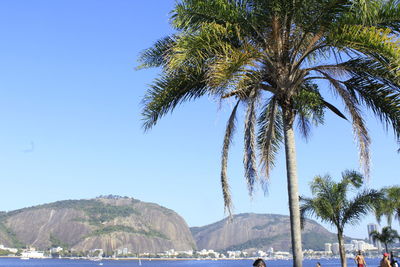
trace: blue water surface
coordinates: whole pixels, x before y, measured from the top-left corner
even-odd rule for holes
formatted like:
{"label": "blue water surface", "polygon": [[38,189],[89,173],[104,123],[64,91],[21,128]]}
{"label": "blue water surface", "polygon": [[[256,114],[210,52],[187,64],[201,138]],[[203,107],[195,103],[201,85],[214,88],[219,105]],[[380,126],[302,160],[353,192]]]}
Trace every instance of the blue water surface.
{"label": "blue water surface", "polygon": [[[141,260],[141,266],[137,260],[103,260],[100,262],[96,261],[84,260],[56,259],[36,259],[22,260],[18,258],[0,258],[0,266],[21,267],[74,267],[72,266],[81,267],[129,267],[182,267],[186,266],[195,267],[252,267],[253,260],[175,260]],[[340,259],[320,259],[318,260],[304,260],[303,267],[315,267],[317,262],[321,263],[322,267],[340,267]],[[292,267],[292,260],[266,260],[267,267]],[[378,267],[380,259],[366,259],[367,263],[367,267]],[[348,267],[355,267],[354,260],[348,259]]]}

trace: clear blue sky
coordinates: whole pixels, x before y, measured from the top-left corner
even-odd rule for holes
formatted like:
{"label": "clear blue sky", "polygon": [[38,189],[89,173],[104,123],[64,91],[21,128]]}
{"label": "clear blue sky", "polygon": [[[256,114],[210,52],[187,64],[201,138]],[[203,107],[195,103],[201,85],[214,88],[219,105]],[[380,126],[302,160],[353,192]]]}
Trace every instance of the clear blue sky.
{"label": "clear blue sky", "polygon": [[[183,105],[167,116],[146,135],[141,128],[141,100],[149,83],[156,77],[158,70],[135,71],[138,54],[158,39],[172,32],[169,22],[169,12],[175,2],[171,0],[84,0],[2,0],[0,4],[0,173],[1,181],[0,210],[6,211],[59,200],[88,198],[108,194],[128,196],[144,201],[154,202],[176,211],[192,226],[202,226],[224,218],[223,205],[219,180],[220,153],[225,125],[229,115],[230,103],[220,106],[215,99],[204,98],[199,101]],[[315,129],[309,143],[297,138],[300,193],[309,196],[308,183],[315,175],[328,173],[338,178],[344,169],[358,169],[358,156],[350,124],[328,113],[325,125]],[[232,150],[229,170],[236,213],[248,212],[288,214],[284,158],[283,150],[271,178],[269,192],[265,198],[260,189],[251,200],[247,194],[242,165],[242,137],[239,133]],[[397,146],[391,133],[387,134],[374,117],[368,117],[368,124],[372,137],[372,174],[367,186],[374,188],[398,184],[400,155],[396,153]],[[346,228],[346,234],[355,237],[366,237],[366,223],[375,221],[370,215],[357,226]]]}

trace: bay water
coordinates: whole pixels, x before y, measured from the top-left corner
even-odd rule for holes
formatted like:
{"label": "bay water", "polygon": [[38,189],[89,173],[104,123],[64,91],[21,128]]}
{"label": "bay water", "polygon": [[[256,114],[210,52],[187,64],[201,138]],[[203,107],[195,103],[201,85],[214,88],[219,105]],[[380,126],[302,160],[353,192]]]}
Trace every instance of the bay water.
{"label": "bay water", "polygon": [[[0,266],[19,267],[100,267],[98,266],[107,267],[187,267],[252,267],[253,260],[173,260],[150,260],[142,259],[140,263],[136,260],[102,260],[101,262],[97,261],[83,260],[59,259],[36,259],[22,260],[18,258],[0,258]],[[322,267],[340,267],[340,259],[306,259],[303,263],[303,267],[315,267],[317,262],[320,262]],[[292,260],[266,260],[267,267],[292,267]],[[366,258],[367,267],[378,267],[380,259],[376,258]],[[356,267],[354,260],[348,258],[348,267]]]}

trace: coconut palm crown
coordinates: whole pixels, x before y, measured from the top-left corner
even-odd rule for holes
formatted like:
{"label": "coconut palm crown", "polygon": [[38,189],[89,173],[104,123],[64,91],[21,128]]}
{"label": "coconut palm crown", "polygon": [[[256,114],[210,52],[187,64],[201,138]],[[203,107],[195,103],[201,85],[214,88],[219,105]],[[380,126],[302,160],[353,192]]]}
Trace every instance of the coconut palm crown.
{"label": "coconut palm crown", "polygon": [[397,231],[393,229],[389,226],[385,226],[387,227],[383,227],[381,232],[376,231],[376,230],[371,232],[370,235],[374,241],[379,241],[384,244],[386,253],[387,252],[389,252],[388,250],[388,246],[396,242],[396,240],[399,240],[400,238],[400,237]]}
{"label": "coconut palm crown", "polygon": [[386,217],[388,225],[390,226],[392,222],[394,216],[398,221],[400,224],[400,186],[389,186],[391,187],[386,187],[381,190],[384,196],[384,197],[381,202],[379,202],[375,209],[375,214],[378,222],[380,222],[382,217],[382,216]]}
{"label": "coconut palm crown", "polygon": [[[301,207],[301,213],[303,220],[307,216],[315,216],[323,221],[336,226],[342,267],[346,267],[347,265],[344,243],[344,239],[343,232],[346,225],[358,223],[368,212],[372,211],[377,202],[381,200],[382,196],[381,192],[373,189],[368,189],[360,190],[364,179],[361,174],[355,171],[346,171],[342,173],[342,180],[335,183],[329,175],[323,176],[316,176],[311,183],[310,188],[314,198],[300,197]],[[349,197],[349,193],[357,193],[353,198]]]}
{"label": "coconut palm crown", "polygon": [[[398,0],[308,0],[182,0],[177,2],[171,14],[171,22],[176,32],[157,41],[152,47],[144,51],[140,56],[141,68],[160,67],[161,73],[150,86],[143,100],[143,126],[146,131],[154,126],[160,118],[184,102],[208,95],[234,103],[227,125],[222,148],[222,165],[220,177],[226,210],[230,213],[232,204],[227,174],[228,153],[236,126],[236,115],[243,105],[245,110],[244,133],[244,173],[250,195],[257,181],[265,182],[269,177],[280,147],[285,147],[293,255],[295,266],[302,266],[302,257],[294,126],[298,126],[303,136],[307,137],[311,126],[323,122],[324,112],[329,110],[352,123],[358,145],[363,171],[368,176],[370,138],[361,112],[364,108],[371,110],[386,128],[392,128],[396,139],[400,141],[400,46],[398,42],[400,11]],[[343,103],[344,112],[327,101],[326,93],[336,97]],[[261,164],[261,171],[258,170],[257,156]]]}

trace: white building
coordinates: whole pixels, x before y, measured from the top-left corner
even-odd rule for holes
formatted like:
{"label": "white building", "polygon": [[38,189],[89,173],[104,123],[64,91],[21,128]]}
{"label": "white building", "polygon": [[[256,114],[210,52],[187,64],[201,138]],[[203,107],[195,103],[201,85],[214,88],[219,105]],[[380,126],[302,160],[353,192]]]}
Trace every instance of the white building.
{"label": "white building", "polygon": [[167,256],[170,257],[174,257],[178,256],[179,253],[174,250],[175,249],[171,249],[165,252],[166,257]]}
{"label": "white building", "polygon": [[227,251],[228,258],[239,258],[241,255],[241,251]]}
{"label": "white building", "polygon": [[291,256],[292,255],[288,252],[278,251],[276,252],[275,252],[273,256],[274,256],[275,259],[289,259]]}
{"label": "white building", "polygon": [[189,250],[187,251],[178,251],[179,254],[185,254],[183,255],[193,256],[193,250]]}
{"label": "white building", "polygon": [[339,243],[333,243],[332,246],[332,253],[336,255],[339,254]]}
{"label": "white building", "polygon": [[344,244],[344,247],[346,252],[350,252],[354,251],[357,246],[357,244],[350,243],[352,244]]}
{"label": "white building", "polygon": [[332,251],[332,244],[330,243],[325,243],[324,246],[324,251],[328,253],[331,253]]}
{"label": "white building", "polygon": [[21,255],[22,258],[45,258],[44,253],[45,252],[33,251],[24,251],[26,252],[22,252]]}
{"label": "white building", "polygon": [[52,253],[57,253],[63,250],[63,248],[61,247],[53,247],[55,248],[51,248],[50,251]]}
{"label": "white building", "polygon": [[259,250],[260,251],[257,251],[256,255],[259,257],[266,257],[267,255],[267,253],[263,251]]}

